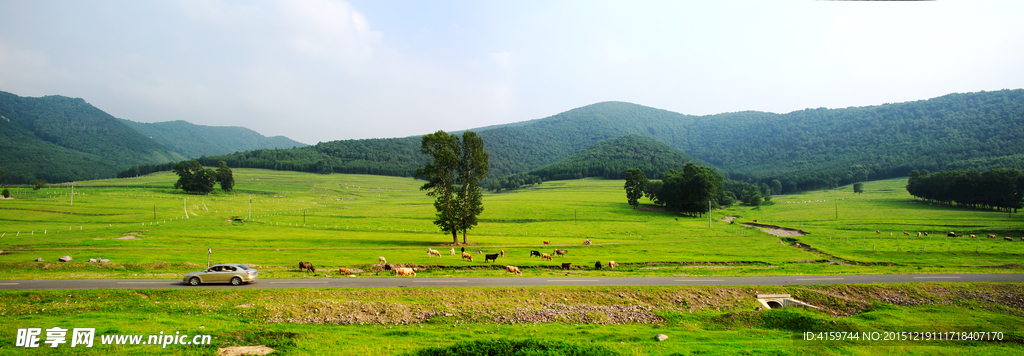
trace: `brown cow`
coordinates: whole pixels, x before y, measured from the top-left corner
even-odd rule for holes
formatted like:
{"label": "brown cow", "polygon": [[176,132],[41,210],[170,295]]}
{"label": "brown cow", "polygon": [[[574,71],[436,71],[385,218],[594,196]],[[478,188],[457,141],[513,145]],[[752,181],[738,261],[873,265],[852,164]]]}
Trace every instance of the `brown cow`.
{"label": "brown cow", "polygon": [[997,236],[993,234],[988,234],[987,236],[990,238],[997,238]]}
{"label": "brown cow", "polygon": [[559,249],[554,249],[553,251],[553,255],[563,255],[567,254],[567,250]]}
{"label": "brown cow", "polygon": [[977,236],[974,234],[970,234],[969,237],[971,238],[975,238],[976,240]]}
{"label": "brown cow", "polygon": [[875,231],[876,234],[880,234],[880,231],[878,230]]}
{"label": "brown cow", "polygon": [[923,232],[923,235],[927,237],[928,236],[928,232]]}
{"label": "brown cow", "polygon": [[510,272],[514,274],[522,275],[522,274],[519,268],[515,266],[505,266],[506,272],[506,274],[510,273]]}
{"label": "brown cow", "polygon": [[428,248],[428,257],[431,257],[436,256],[440,258],[441,256],[440,252],[437,250],[433,250],[435,249]]}
{"label": "brown cow", "polygon": [[614,261],[609,261],[607,265],[610,269],[614,269],[618,264]]}
{"label": "brown cow", "polygon": [[412,268],[403,267],[401,268],[396,268],[394,269],[396,277],[397,276],[416,276],[416,271]]}
{"label": "brown cow", "polygon": [[544,245],[550,245],[550,241],[542,241]]}
{"label": "brown cow", "polygon": [[541,253],[541,258],[543,259],[552,260],[552,256],[549,254],[545,253]]}
{"label": "brown cow", "polygon": [[909,233],[905,231],[903,231],[903,234],[906,236],[910,236],[910,233]]}
{"label": "brown cow", "polygon": [[1005,242],[1006,241],[1008,241],[1012,242],[1013,240],[1013,238],[1011,237],[1004,237]]}
{"label": "brown cow", "polygon": [[462,255],[462,259],[466,259],[471,262],[473,261],[473,258],[471,254],[466,252],[463,252]]}
{"label": "brown cow", "polygon": [[307,270],[307,271],[315,273],[316,272],[314,266],[309,262],[304,262],[300,261],[299,264],[300,271]]}
{"label": "brown cow", "polygon": [[351,274],[351,270],[347,268],[342,267],[340,268],[339,269],[339,273],[345,275]]}

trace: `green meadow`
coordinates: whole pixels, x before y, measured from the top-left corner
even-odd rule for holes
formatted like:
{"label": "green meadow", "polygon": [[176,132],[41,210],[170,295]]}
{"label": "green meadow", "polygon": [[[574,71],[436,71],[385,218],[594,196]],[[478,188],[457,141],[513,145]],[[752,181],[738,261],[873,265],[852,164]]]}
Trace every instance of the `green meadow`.
{"label": "green meadow", "polygon": [[[496,275],[500,265],[524,266],[531,274],[543,274],[565,262],[591,267],[596,262],[617,261],[622,267],[613,271],[580,269],[581,273],[608,275],[767,275],[873,273],[1020,273],[1024,247],[1021,215],[924,204],[909,197],[900,179],[864,183],[867,192],[855,195],[849,187],[773,197],[772,204],[760,207],[733,206],[713,211],[710,217],[691,218],[659,211],[651,204],[634,211],[626,203],[621,181],[591,179],[548,182],[521,190],[486,195],[479,225],[466,236],[467,245],[451,246],[453,236],[441,233],[433,224],[433,203],[419,188],[421,182],[408,178],[355,175],[321,175],[238,168],[236,172],[237,188],[233,193],[218,192],[207,196],[186,195],[171,188],[177,177],[168,172],[136,178],[89,181],[41,189],[11,188],[14,198],[0,201],[0,267],[6,278],[166,278],[205,266],[209,249],[211,262],[240,262],[260,266],[262,278],[298,278],[297,263],[306,260],[327,271],[342,267],[369,269],[383,256],[388,262],[428,267],[421,274],[436,276]],[[808,232],[806,236],[778,237],[742,224],[754,221]],[[506,254],[495,263],[484,263],[481,253],[470,263],[448,253],[450,248]],[[568,250],[569,254],[547,261],[528,255],[531,250],[549,253],[555,248]],[[427,247],[443,251],[441,259],[428,257]],[[65,254],[74,257],[71,263],[55,262]],[[945,238],[949,230],[966,236],[961,238]],[[88,263],[89,258],[110,259],[109,263]],[[917,232],[929,232],[929,237],[917,238]],[[1002,241],[1003,236],[1014,237],[1014,243]],[[982,237],[996,233],[998,240]],[[731,223],[722,218],[736,216]]]}
{"label": "green meadow", "polygon": [[[568,271],[578,276],[713,276],[896,273],[1022,273],[1021,215],[924,204],[908,196],[902,179],[865,182],[865,193],[855,195],[850,187],[773,197],[771,205],[725,207],[700,218],[682,217],[645,205],[634,211],[626,202],[622,181],[591,179],[549,182],[517,191],[486,194],[479,226],[467,234],[468,245],[452,245],[452,237],[434,228],[432,201],[419,190],[421,182],[408,178],[353,175],[321,175],[237,168],[235,192],[196,196],[173,190],[174,174],[162,173],[136,178],[89,181],[37,190],[11,186],[14,198],[0,201],[0,277],[5,280],[43,278],[174,278],[206,266],[209,248],[211,262],[239,262],[258,266],[261,278],[338,278],[337,267],[372,270],[380,255],[392,263],[420,266],[418,277],[502,276],[502,265],[519,265],[527,276],[563,276],[562,261],[582,267]],[[582,350],[619,355],[760,354],[1016,354],[1024,341],[1024,290],[1020,284],[953,284],[923,283],[847,286],[430,288],[249,290],[90,290],[0,291],[0,354],[216,354],[221,347],[267,345],[281,354],[400,355],[435,348],[510,340],[543,344],[563,343]],[[27,349],[13,346],[18,328],[95,327],[97,335],[179,333],[212,335],[211,345],[96,345],[90,351],[68,347]],[[905,332],[1000,332],[1001,341],[903,340],[804,341],[805,332]],[[755,310],[757,293],[788,293],[821,309]],[[802,236],[776,236],[742,224],[754,221],[807,232]],[[570,252],[549,262],[529,255],[530,250],[549,252],[556,247]],[[314,275],[297,271],[297,261],[310,261],[320,270]],[[465,262],[447,251],[465,247],[476,259]],[[506,254],[495,263],[485,263],[478,251]],[[591,268],[595,261],[620,263],[615,270]],[[357,277],[408,278],[365,272]],[[427,247],[442,251],[441,259],[428,257]],[[945,238],[947,232],[981,237]],[[75,259],[67,264],[56,260],[67,254]],[[654,334],[667,334],[669,340],[657,342]],[[110,259],[108,263],[90,263],[89,258]]]}

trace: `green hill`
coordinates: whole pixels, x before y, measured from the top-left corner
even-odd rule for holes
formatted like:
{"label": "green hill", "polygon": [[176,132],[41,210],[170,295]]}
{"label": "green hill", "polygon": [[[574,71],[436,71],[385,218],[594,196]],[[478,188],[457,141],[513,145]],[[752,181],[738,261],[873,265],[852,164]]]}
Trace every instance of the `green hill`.
{"label": "green hill", "polygon": [[51,182],[112,177],[120,170],[135,164],[151,164],[184,159],[185,158],[125,125],[115,118],[80,99],[57,96],[48,96],[37,98],[23,97],[0,91],[0,136],[0,145],[3,149],[4,155],[0,168],[5,171],[4,182],[14,184],[25,183],[38,178]]}
{"label": "green hill", "polygon": [[[703,116],[686,115],[624,102],[603,102],[571,110],[542,119],[475,129],[485,141],[491,164],[490,177],[495,178],[529,171],[555,163],[602,141],[627,135],[636,135],[652,138],[728,172],[732,179],[751,182],[781,181],[784,192],[829,187],[860,181],[904,176],[913,169],[942,170],[952,168],[970,168],[984,170],[995,168],[1024,169],[1024,89],[946,95],[928,100],[838,109],[809,109],[782,114],[749,111]],[[419,136],[405,138],[333,141],[292,150],[261,150],[209,157],[207,165],[223,159],[233,167],[269,168],[313,172],[360,173],[409,176],[428,159],[419,153]]]}
{"label": "green hill", "polygon": [[686,163],[692,163],[703,166],[709,165],[661,142],[650,138],[636,135],[628,135],[622,137],[606,140],[557,162],[531,171],[528,174],[539,176],[545,180],[555,180],[576,179],[588,177],[602,177],[608,179],[624,179],[626,170],[639,167],[649,179],[658,179],[671,168],[681,172]]}
{"label": "green hill", "polygon": [[302,147],[307,145],[282,136],[266,137],[245,127],[227,127],[196,125],[183,120],[153,123],[140,123],[127,120],[121,120],[127,125],[178,153],[189,158],[195,158],[205,155],[217,155],[242,151],[261,149],[285,148]]}

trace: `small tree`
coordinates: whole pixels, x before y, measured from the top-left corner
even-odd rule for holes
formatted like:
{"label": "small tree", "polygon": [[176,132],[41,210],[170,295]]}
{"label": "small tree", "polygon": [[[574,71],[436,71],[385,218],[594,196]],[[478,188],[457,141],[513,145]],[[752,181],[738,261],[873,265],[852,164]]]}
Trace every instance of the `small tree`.
{"label": "small tree", "polygon": [[216,175],[217,181],[220,185],[221,189],[228,192],[232,190],[235,182],[232,170],[228,167],[224,161],[218,161],[218,167],[216,171]]}
{"label": "small tree", "polygon": [[10,198],[10,191],[6,188],[4,188],[4,190],[2,192],[3,197],[6,198]]}
{"label": "small tree", "polygon": [[626,176],[625,187],[628,203],[636,210],[639,204],[639,199],[643,197],[646,189],[649,182],[645,174],[642,170],[635,168],[627,169]]}
{"label": "small tree", "polygon": [[858,182],[853,184],[853,189],[854,193],[863,193],[863,184],[862,182]]}
{"label": "small tree", "polygon": [[47,186],[47,183],[45,179],[36,179],[32,181],[31,182],[31,186],[32,184],[34,190],[38,190]]}

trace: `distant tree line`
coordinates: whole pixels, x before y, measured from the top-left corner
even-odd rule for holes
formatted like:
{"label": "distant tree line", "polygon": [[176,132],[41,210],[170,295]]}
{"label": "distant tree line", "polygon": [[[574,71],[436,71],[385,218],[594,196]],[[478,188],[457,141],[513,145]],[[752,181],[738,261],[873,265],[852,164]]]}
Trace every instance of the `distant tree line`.
{"label": "distant tree line", "polygon": [[931,173],[926,170],[918,171],[911,171],[906,188],[909,193],[914,196],[932,203],[963,206],[977,208],[996,209],[1000,211],[1015,211],[1024,205],[1024,175],[1020,171],[1009,169],[995,169],[980,173],[974,170],[950,170]]}

